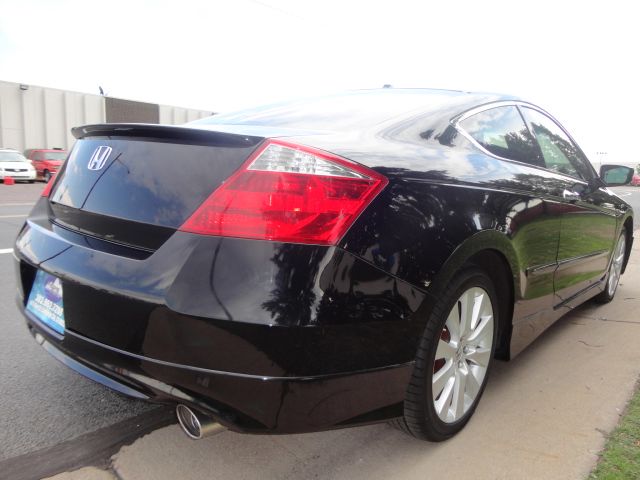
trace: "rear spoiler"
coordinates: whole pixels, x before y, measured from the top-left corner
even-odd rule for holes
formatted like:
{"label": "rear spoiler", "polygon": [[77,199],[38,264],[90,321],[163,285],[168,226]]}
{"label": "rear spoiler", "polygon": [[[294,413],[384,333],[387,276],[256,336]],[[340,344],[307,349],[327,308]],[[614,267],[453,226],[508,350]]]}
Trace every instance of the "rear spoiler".
{"label": "rear spoiler", "polygon": [[257,145],[265,138],[254,136],[219,132],[200,127],[171,126],[167,125],[126,123],[96,124],[75,127],[70,130],[76,139],[80,139],[92,137],[114,137],[141,138],[158,140],[163,140],[180,143],[234,147],[244,147]]}

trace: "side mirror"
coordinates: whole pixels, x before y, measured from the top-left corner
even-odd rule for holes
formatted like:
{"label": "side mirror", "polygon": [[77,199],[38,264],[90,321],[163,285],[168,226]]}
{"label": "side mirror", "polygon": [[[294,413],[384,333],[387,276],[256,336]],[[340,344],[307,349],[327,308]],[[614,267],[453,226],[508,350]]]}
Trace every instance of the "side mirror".
{"label": "side mirror", "polygon": [[616,165],[603,165],[600,169],[600,176],[601,178],[607,186],[621,186],[630,183],[634,174],[634,169],[629,167]]}

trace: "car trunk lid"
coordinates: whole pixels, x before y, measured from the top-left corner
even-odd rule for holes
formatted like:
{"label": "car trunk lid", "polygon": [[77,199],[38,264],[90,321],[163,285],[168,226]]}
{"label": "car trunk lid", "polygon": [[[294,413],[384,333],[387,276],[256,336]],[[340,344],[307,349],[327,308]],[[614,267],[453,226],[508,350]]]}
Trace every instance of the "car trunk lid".
{"label": "car trunk lid", "polygon": [[155,125],[107,124],[81,127],[72,130],[78,139],[50,194],[52,222],[62,228],[108,241],[151,250],[157,249],[189,216],[196,208],[246,160],[263,138],[188,128]]}

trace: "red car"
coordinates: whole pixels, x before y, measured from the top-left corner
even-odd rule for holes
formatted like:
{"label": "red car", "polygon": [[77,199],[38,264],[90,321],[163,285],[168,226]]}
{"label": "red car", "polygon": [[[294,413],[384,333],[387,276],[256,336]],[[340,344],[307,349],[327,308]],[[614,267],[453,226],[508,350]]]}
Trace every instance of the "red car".
{"label": "red car", "polygon": [[37,178],[48,182],[52,175],[54,175],[58,170],[60,166],[66,158],[68,153],[66,150],[58,149],[31,149],[24,153],[27,159],[31,161],[36,171]]}
{"label": "red car", "polygon": [[630,183],[630,185],[636,186],[640,186],[640,176],[639,174],[635,174],[632,179]]}

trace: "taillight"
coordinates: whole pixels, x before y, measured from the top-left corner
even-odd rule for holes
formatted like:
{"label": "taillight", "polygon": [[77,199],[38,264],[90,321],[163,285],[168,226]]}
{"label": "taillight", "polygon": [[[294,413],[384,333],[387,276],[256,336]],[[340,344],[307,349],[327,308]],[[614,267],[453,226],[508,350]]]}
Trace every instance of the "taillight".
{"label": "taillight", "polygon": [[387,179],[378,173],[340,157],[309,147],[297,145],[277,140],[267,140],[226,182],[213,192],[179,230],[198,234],[303,243],[322,244],[336,244],[358,216],[383,188],[387,183]]}
{"label": "taillight", "polygon": [[44,188],[41,194],[42,197],[48,197],[51,191],[56,175],[52,175],[50,179]]}

